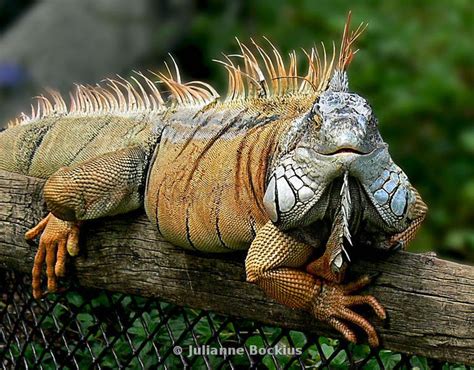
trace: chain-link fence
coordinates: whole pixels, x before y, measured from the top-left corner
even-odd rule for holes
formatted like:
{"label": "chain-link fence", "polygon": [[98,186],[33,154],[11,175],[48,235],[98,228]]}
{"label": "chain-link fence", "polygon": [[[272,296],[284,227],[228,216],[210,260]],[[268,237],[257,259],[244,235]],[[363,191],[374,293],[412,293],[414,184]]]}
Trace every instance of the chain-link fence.
{"label": "chain-link fence", "polygon": [[354,345],[343,341],[320,337],[286,329],[266,326],[260,323],[169,304],[157,299],[151,299],[94,289],[70,288],[39,301],[32,299],[29,275],[0,270],[1,293],[0,308],[0,362],[3,368],[116,368],[180,368],[184,367],[201,368],[273,368],[396,369],[467,368],[463,366],[455,366],[416,356],[412,356],[379,349],[371,350],[367,345]]}

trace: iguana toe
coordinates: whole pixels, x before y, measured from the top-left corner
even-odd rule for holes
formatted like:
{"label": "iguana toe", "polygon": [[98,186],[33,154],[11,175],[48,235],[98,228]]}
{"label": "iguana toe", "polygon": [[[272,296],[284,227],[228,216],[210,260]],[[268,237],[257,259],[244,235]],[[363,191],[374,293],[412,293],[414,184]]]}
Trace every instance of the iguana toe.
{"label": "iguana toe", "polygon": [[317,293],[313,302],[312,310],[315,317],[328,323],[341,333],[346,339],[352,342],[356,342],[356,337],[352,329],[346,323],[352,323],[364,330],[368,337],[369,346],[376,347],[379,345],[379,340],[375,329],[371,323],[362,316],[348,308],[354,305],[359,305],[366,304],[370,306],[381,320],[386,319],[386,314],[383,307],[376,298],[370,295],[362,296],[363,295],[349,296],[347,294],[362,287],[371,281],[369,277],[365,276],[355,282],[345,285],[338,285],[330,283],[324,283],[321,288],[321,291]]}

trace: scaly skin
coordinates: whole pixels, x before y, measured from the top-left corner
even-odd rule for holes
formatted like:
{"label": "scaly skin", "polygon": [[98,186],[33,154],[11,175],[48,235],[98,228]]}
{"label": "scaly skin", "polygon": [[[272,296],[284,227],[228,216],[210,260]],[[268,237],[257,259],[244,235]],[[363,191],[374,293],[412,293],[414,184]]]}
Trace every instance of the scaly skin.
{"label": "scaly skin", "polygon": [[349,308],[354,305],[368,304],[382,320],[386,317],[384,309],[373,296],[350,295],[370,282],[367,276],[349,284],[342,284],[354,244],[359,248],[376,246],[386,249],[406,245],[414,236],[425,216],[427,207],[404,173],[391,159],[387,146],[379,134],[375,116],[365,99],[349,91],[346,70],[353,56],[352,45],[362,29],[350,34],[346,25],[338,60],[319,60],[314,50],[307,54],[309,66],[306,76],[297,76],[295,54],[287,69],[275,48],[273,60],[259,45],[254,46],[263,61],[259,62],[250,49],[240,43],[245,74],[228,59],[223,63],[230,73],[230,92],[225,102],[219,102],[212,87],[201,82],[181,83],[180,77],[158,75],[171,93],[173,104],[167,106],[153,83],[140,74],[146,83],[137,88],[123,80],[109,80],[108,88],[78,87],[69,112],[59,95],[53,92],[51,101],[44,99],[32,117],[0,134],[0,169],[46,179],[44,197],[50,213],[35,227],[26,233],[26,239],[40,238],[32,272],[34,298],[42,296],[41,273],[45,261],[49,292],[57,289],[57,277],[65,275],[65,256],[79,253],[79,231],[81,222],[128,212],[144,206],[149,219],[167,240],[184,248],[217,253],[249,248],[246,264],[247,280],[259,285],[269,296],[290,307],[306,310],[337,329],[350,341],[357,341],[349,322],[365,330],[370,346],[380,344],[375,329],[367,320]]}
{"label": "scaly skin", "polygon": [[269,296],[286,305],[293,308],[303,309],[313,313],[316,318],[328,322],[344,335],[347,340],[355,342],[357,337],[341,320],[349,321],[359,326],[367,333],[370,345],[378,346],[379,342],[375,330],[368,321],[348,308],[353,305],[369,304],[381,319],[385,319],[386,314],[383,308],[373,296],[348,296],[348,294],[360,289],[371,281],[364,277],[358,281],[344,286],[322,281],[311,274],[298,269],[305,266],[310,259],[313,252],[313,247],[301,242],[295,237],[276,228],[272,222],[268,222],[258,233],[249,250],[246,261],[247,280],[258,284]]}
{"label": "scaly skin", "polygon": [[149,152],[155,150],[156,140],[151,132],[151,127],[153,115],[124,117],[101,113],[103,114],[65,117],[46,117],[28,124],[20,125],[9,128],[0,134],[0,168],[9,171],[46,179],[63,166],[73,166],[101,155],[133,146],[139,146]]}
{"label": "scaly skin", "polygon": [[[148,217],[166,239],[184,248],[210,252],[225,252],[248,248],[258,229],[268,221],[262,201],[264,192],[269,159],[274,151],[283,130],[287,129],[288,122],[284,120],[277,121],[267,117],[257,117],[244,111],[230,113],[208,130],[206,124],[198,123],[199,131],[193,132],[191,137],[179,135],[176,139],[174,133],[180,134],[179,128],[168,128],[163,134],[156,160],[152,163],[146,191],[145,207]],[[255,127],[244,131],[235,129],[235,124],[242,124],[246,120]],[[212,126],[213,114],[209,113],[200,119]]]}

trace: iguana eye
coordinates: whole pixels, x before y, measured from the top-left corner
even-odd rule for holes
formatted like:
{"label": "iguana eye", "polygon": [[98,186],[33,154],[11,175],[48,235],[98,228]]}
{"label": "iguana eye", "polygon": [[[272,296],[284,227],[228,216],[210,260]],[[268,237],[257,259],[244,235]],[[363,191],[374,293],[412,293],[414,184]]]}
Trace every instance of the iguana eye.
{"label": "iguana eye", "polygon": [[309,116],[316,129],[319,129],[321,126],[322,120],[322,116],[320,111],[319,98],[318,96],[318,98],[315,103],[314,103]]}
{"label": "iguana eye", "polygon": [[319,97],[318,97],[312,107],[311,112],[313,114],[320,114],[320,110]]}
{"label": "iguana eye", "polygon": [[318,113],[313,113],[311,118],[315,128],[319,129],[321,127],[322,121],[322,116]]}

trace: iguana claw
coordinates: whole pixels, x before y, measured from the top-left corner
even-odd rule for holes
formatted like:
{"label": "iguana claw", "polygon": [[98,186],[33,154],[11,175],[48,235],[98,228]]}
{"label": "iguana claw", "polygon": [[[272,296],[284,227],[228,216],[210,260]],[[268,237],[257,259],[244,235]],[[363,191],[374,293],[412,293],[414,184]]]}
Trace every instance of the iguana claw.
{"label": "iguana claw", "polygon": [[370,295],[359,295],[349,296],[348,294],[358,290],[370,283],[371,279],[367,276],[364,276],[357,281],[344,285],[338,285],[330,283],[323,283],[313,302],[312,309],[315,317],[328,323],[341,333],[348,341],[356,342],[356,336],[353,330],[349,328],[345,322],[350,322],[360,327],[367,333],[369,345],[376,348],[379,344],[379,340],[376,331],[372,324],[363,317],[347,307],[355,305],[367,304],[372,308],[380,319],[384,320],[386,317],[386,312],[376,298]]}
{"label": "iguana claw", "polygon": [[39,222],[35,227],[26,232],[25,236],[26,240],[30,241],[41,234],[38,249],[34,259],[34,263],[32,271],[32,280],[33,296],[37,299],[42,296],[41,283],[41,276],[43,264],[46,260],[47,284],[49,293],[57,291],[57,277],[61,277],[65,275],[65,270],[66,254],[73,256],[77,255],[79,251],[78,243],[79,241],[79,224],[74,222],[64,221],[57,218],[50,212],[46,217]]}

